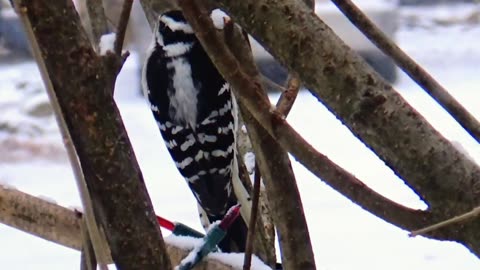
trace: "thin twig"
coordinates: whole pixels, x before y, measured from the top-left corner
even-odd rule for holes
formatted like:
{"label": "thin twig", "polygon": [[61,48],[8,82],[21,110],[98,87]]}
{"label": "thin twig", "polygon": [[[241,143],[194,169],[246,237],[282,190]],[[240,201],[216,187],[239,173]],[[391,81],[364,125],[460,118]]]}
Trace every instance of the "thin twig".
{"label": "thin twig", "polygon": [[108,24],[103,5],[102,1],[94,0],[86,0],[85,4],[87,13],[89,19],[93,45],[96,51],[99,52],[99,45],[101,36],[109,32]]}
{"label": "thin twig", "polygon": [[114,50],[115,54],[120,55],[122,50],[125,37],[125,35],[129,20],[132,7],[133,3],[133,0],[124,0],[120,17],[117,28],[117,33],[116,38],[114,44]]}
{"label": "thin twig", "polygon": [[[82,218],[81,229],[82,239],[81,258],[80,269],[83,270],[96,270],[97,268],[97,262],[95,256],[95,255],[92,244],[85,221],[85,217]],[[81,216],[81,213],[78,214]]]}
{"label": "thin twig", "polygon": [[434,99],[478,142],[480,142],[480,122],[469,112],[439,83],[425,70],[420,66],[391,40],[350,0],[331,0],[358,29],[381,50],[387,55],[389,55],[402,70],[421,87]]}
{"label": "thin twig", "polygon": [[435,230],[437,230],[448,225],[465,221],[475,218],[480,215],[480,207],[477,207],[472,210],[468,212],[458,216],[452,218],[435,224],[418,230],[411,231],[409,235],[409,236],[414,237],[416,236],[425,234]]}
{"label": "thin twig", "polygon": [[264,75],[262,73],[261,78],[261,79],[265,86],[277,91],[284,92],[287,90],[286,88],[278,84],[270,79]]}
{"label": "thin twig", "polygon": [[282,93],[277,103],[276,108],[277,112],[278,112],[286,118],[291,109],[292,108],[298,94],[301,86],[300,81],[298,77],[294,75],[290,75],[287,81],[287,86],[286,90]]}
{"label": "thin twig", "polygon": [[252,196],[252,207],[248,233],[247,238],[244,260],[243,270],[249,270],[251,266],[251,259],[253,251],[253,247],[255,228],[257,220],[260,190],[261,177],[259,169],[257,165],[255,165],[255,169],[254,184],[252,193],[251,198]]}

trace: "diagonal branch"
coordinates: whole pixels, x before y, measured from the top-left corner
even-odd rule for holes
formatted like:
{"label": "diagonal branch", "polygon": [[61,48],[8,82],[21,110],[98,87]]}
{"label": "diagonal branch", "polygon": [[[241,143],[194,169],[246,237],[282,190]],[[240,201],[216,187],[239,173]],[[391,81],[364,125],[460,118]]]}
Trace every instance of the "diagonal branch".
{"label": "diagonal branch", "polygon": [[[479,205],[480,169],[477,164],[467,158],[436,130],[410,105],[357,54],[342,42],[328,26],[301,1],[291,0],[250,0],[236,1],[216,0],[223,10],[231,16],[278,60],[291,71],[295,71],[308,90],[334,114],[358,138],[368,147],[428,204],[437,221],[465,212]],[[442,237],[456,240],[465,244],[473,251],[480,255],[480,234],[475,233],[479,230],[480,222],[471,221],[463,224],[461,231],[448,228],[440,233]],[[261,122],[267,124],[272,118]]]}
{"label": "diagonal branch", "polygon": [[93,0],[85,0],[85,3],[88,16],[90,25],[93,42],[94,47],[97,52],[99,51],[99,47],[101,36],[109,32],[108,21],[104,9],[103,5],[103,1]]}
{"label": "diagonal branch", "polygon": [[185,9],[185,15],[190,21],[204,47],[223,76],[232,84],[236,97],[268,132],[285,149],[317,176],[338,191],[365,209],[389,222],[405,229],[417,228],[427,224],[430,218],[430,213],[422,211],[410,209],[394,202],[375,192],[349,173],[318,152],[295,131],[283,118],[279,113],[272,112],[270,102],[264,94],[260,81],[256,78],[248,76],[223,41],[216,33],[208,20],[197,25],[197,16],[188,17]]}
{"label": "diagonal branch", "polygon": [[114,50],[115,54],[120,55],[122,50],[125,37],[125,35],[129,20],[132,7],[133,4],[133,0],[124,0],[123,3],[122,9],[118,23],[117,29],[117,33],[116,38],[114,44]]}
{"label": "diagonal branch", "polygon": [[438,82],[425,70],[420,66],[380,30],[351,0],[331,0],[358,29],[372,42],[387,55],[389,55],[402,70],[428,93],[432,97],[460,124],[476,141],[480,143],[480,122],[469,112]]}
{"label": "diagonal branch", "polygon": [[[61,206],[41,199],[18,190],[8,188],[0,185],[0,222],[14,228],[59,245],[76,250],[81,251],[83,243],[82,225],[83,219],[82,213]],[[217,260],[211,258],[207,258],[196,267],[197,270],[233,270],[238,268],[227,265]],[[188,255],[189,251],[183,248],[167,243],[167,248],[168,254],[173,264],[176,265],[184,258]],[[108,257],[105,263],[112,263],[112,258]],[[103,253],[110,254],[107,246]],[[259,269],[265,269],[264,265],[259,265]]]}

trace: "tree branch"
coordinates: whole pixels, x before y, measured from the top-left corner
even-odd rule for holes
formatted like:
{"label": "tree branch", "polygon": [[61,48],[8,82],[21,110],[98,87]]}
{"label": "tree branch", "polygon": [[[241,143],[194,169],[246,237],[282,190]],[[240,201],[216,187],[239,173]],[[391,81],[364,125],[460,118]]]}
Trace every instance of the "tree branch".
{"label": "tree branch", "polygon": [[[292,154],[299,161],[316,175],[338,191],[372,213],[396,225],[406,229],[417,227],[428,223],[430,215],[422,211],[409,209],[382,196],[366,186],[362,182],[318,152],[307,142],[285,121],[281,115],[271,110],[270,102],[265,95],[260,82],[257,78],[248,76],[222,41],[214,31],[203,30],[206,26],[202,25],[202,30],[196,32],[199,38],[215,64],[224,77],[232,84],[235,94],[240,103],[245,105],[248,110],[263,127],[279,142],[281,146]],[[191,21],[192,27],[198,27]]]}
{"label": "tree branch", "polygon": [[480,207],[477,207],[472,210],[468,212],[458,216],[452,218],[432,225],[418,230],[412,231],[409,235],[413,237],[420,235],[426,234],[431,232],[432,231],[437,230],[446,226],[461,222],[462,222],[478,217],[480,214]]}
{"label": "tree branch", "polygon": [[[81,228],[82,220],[82,213],[68,209],[53,203],[48,202],[36,197],[17,190],[8,188],[0,185],[0,222],[14,228],[63,246],[80,251],[82,250],[83,237]],[[237,268],[224,264],[214,259],[208,258],[194,268],[200,270],[233,270]],[[168,254],[173,264],[176,265],[184,258],[188,255],[189,251],[167,243],[167,248]],[[111,253],[108,249],[102,252],[109,255]],[[106,263],[111,263],[112,259],[108,257]]]}
{"label": "tree branch", "polygon": [[255,167],[254,185],[251,193],[252,201],[252,207],[250,219],[248,228],[249,228],[247,237],[245,253],[244,261],[243,270],[249,270],[251,266],[251,259],[253,248],[253,244],[255,228],[257,221],[258,208],[259,204],[260,186],[261,181],[260,172],[257,165]]}
{"label": "tree branch", "polygon": [[123,46],[123,44],[125,37],[125,35],[129,20],[132,7],[133,3],[133,0],[124,0],[123,3],[122,9],[118,23],[117,30],[116,28],[117,33],[116,38],[114,44],[114,50],[115,54],[119,55],[120,57]]}
{"label": "tree branch", "polygon": [[102,2],[104,1],[92,0],[85,0],[85,3],[88,16],[93,40],[92,41],[94,47],[97,52],[99,52],[99,47],[101,36],[109,32],[108,21],[105,14],[104,8]]}
{"label": "tree branch", "polygon": [[480,122],[469,112],[439,83],[425,70],[420,66],[380,30],[351,0],[331,0],[347,18],[372,42],[387,55],[391,57],[400,68],[432,97],[480,144]]}
{"label": "tree branch", "polygon": [[[118,269],[167,269],[171,267],[151,203],[138,165],[112,96],[112,91],[118,70],[112,67],[103,57],[99,57],[92,49],[71,1],[16,0],[16,8],[22,11],[32,26],[34,38],[31,43],[40,51],[42,58],[38,63],[49,73],[45,84],[53,86],[55,98],[52,102],[58,102],[64,119],[69,131],[84,174],[96,218],[104,231],[110,246],[111,254]],[[119,57],[118,64],[122,63]]]}
{"label": "tree branch", "polygon": [[[324,22],[300,1],[288,0],[271,1],[265,0],[252,0],[236,1],[216,0],[223,10],[228,13],[278,60],[291,71],[295,71],[307,88],[322,102],[360,139],[371,149],[428,204],[437,221],[468,211],[476,206],[480,205],[480,169],[473,161],[469,160],[443,137],[360,57],[343,43]],[[436,236],[460,241],[465,244],[473,251],[480,255],[480,235],[476,232],[480,231],[480,222],[473,221],[463,224],[462,230],[444,230]],[[406,217],[416,218],[416,214],[404,210],[405,216],[396,218],[390,215],[388,221],[406,228],[412,228],[418,222],[405,220]],[[268,117],[261,122],[279,134],[287,132],[277,127],[277,118]],[[382,217],[387,215],[379,212],[379,208],[371,205],[367,208],[374,210],[376,214]],[[281,141],[282,145],[293,144],[293,141]],[[300,150],[290,147],[292,155]],[[260,99],[259,94],[251,94],[253,98]],[[270,106],[266,101],[262,106]],[[349,196],[354,197],[351,191]]]}
{"label": "tree branch", "polygon": [[25,8],[16,3],[15,2],[14,7],[24,26],[27,36],[31,43],[32,53],[39,67],[40,73],[45,84],[51,105],[55,113],[55,116],[67,153],[79,191],[83,207],[85,210],[85,221],[95,253],[96,259],[100,264],[105,264],[110,255],[103,252],[109,248],[104,233],[99,227],[94,212],[91,198],[86,185],[86,181],[74,146],[72,140],[69,130],[64,118],[62,116],[62,111],[58,102],[53,85],[44,62],[42,59],[42,55],[36,41],[32,26],[27,16]]}

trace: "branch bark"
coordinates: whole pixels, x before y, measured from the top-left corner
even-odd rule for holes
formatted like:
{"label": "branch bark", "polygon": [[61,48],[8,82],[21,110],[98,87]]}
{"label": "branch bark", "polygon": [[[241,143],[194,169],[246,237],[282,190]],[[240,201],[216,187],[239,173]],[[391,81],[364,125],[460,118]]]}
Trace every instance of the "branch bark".
{"label": "branch bark", "polygon": [[377,27],[351,0],[331,0],[347,18],[374,44],[387,55],[390,56],[401,69],[433,98],[475,139],[480,143],[480,122],[469,112],[438,82],[425,70],[420,66],[402,50]]}
{"label": "branch bark", "polygon": [[93,0],[85,0],[85,6],[88,16],[89,25],[91,30],[92,41],[95,51],[99,52],[99,45],[101,36],[109,32],[108,22],[105,13],[103,5],[103,1]]}
{"label": "branch bark", "polygon": [[[55,92],[54,102],[58,101],[63,117],[68,128],[85,177],[88,190],[91,196],[95,215],[109,242],[112,256],[118,269],[170,269],[170,263],[165,251],[165,247],[142,176],[116,106],[113,100],[113,88],[117,73],[123,59],[113,54],[102,57],[98,57],[90,45],[71,1],[61,1],[15,0],[17,10],[23,12],[31,25],[35,39],[30,42],[39,50],[43,59],[39,64],[44,67],[49,76],[46,80],[46,84],[51,84]],[[112,63],[117,63],[116,68],[112,68]]]}
{"label": "branch bark", "polygon": [[[470,161],[444,138],[421,116],[389,85],[382,79],[354,52],[350,49],[316,16],[301,1],[287,0],[272,1],[264,0],[252,0],[236,1],[214,0],[264,46],[274,56],[291,71],[295,71],[306,86],[322,102],[360,139],[370,148],[428,204],[432,213],[437,221],[468,211],[480,204],[480,171],[477,165]],[[480,255],[480,221],[472,221],[462,224],[461,230],[450,228],[437,233],[435,237],[460,241],[476,253]],[[416,217],[415,211],[400,211],[405,214],[396,217],[393,213],[387,220],[397,225],[410,227],[417,225],[417,221],[406,221],[405,216]],[[260,121],[270,126],[278,135],[287,132],[280,129],[277,123],[284,123],[277,118],[273,117]],[[376,205],[366,206],[381,218],[385,216]],[[292,141],[282,141],[292,154],[299,151],[291,148]],[[306,154],[312,154],[311,149],[304,148]],[[349,191],[350,195],[357,199],[354,191]],[[319,164],[312,163],[310,165],[318,168]],[[365,186],[359,182],[358,187]],[[375,195],[380,201],[384,199]],[[251,95],[258,99],[259,95]]]}
{"label": "branch bark", "polygon": [[[76,250],[81,251],[83,243],[82,226],[82,213],[68,209],[53,203],[48,202],[36,197],[14,189],[10,189],[0,185],[0,222],[12,227],[54,243]],[[208,257],[195,268],[199,270],[229,270],[238,269]],[[178,265],[183,258],[188,255],[189,251],[167,243],[167,248],[168,254],[173,265]],[[105,250],[103,253],[110,254],[110,250]],[[107,263],[113,262],[109,256]],[[172,269],[170,268],[161,268],[164,269]]]}

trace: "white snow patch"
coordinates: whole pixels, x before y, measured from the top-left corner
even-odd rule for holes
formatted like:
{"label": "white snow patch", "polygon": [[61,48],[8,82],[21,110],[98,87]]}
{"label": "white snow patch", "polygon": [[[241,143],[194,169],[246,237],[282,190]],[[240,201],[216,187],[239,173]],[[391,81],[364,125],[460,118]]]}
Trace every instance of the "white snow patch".
{"label": "white snow patch", "polygon": [[[207,256],[210,259],[216,260],[223,263],[224,264],[232,266],[232,268],[237,269],[243,269],[244,255],[246,254],[242,253],[212,253]],[[250,269],[253,270],[271,270],[271,268],[263,263],[257,256],[253,255],[252,256],[251,266]]]}
{"label": "white snow patch", "polygon": [[187,236],[182,236],[171,234],[169,236],[164,238],[165,242],[170,245],[177,247],[184,250],[190,250],[202,244],[204,239]]}
{"label": "white snow patch", "polygon": [[244,156],[244,162],[247,169],[249,173],[249,174],[253,174],[255,169],[255,154],[252,152],[247,152]]}
{"label": "white snow patch", "polygon": [[212,11],[210,16],[213,22],[214,26],[218,29],[223,29],[225,25],[225,20],[229,20],[230,18],[226,13],[219,9],[216,9]]}
{"label": "white snow patch", "polygon": [[114,44],[116,39],[116,33],[109,33],[101,36],[99,45],[100,51],[100,55],[107,55],[105,54],[109,51],[113,52],[114,48]]}

